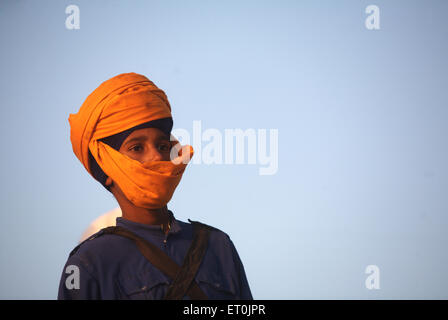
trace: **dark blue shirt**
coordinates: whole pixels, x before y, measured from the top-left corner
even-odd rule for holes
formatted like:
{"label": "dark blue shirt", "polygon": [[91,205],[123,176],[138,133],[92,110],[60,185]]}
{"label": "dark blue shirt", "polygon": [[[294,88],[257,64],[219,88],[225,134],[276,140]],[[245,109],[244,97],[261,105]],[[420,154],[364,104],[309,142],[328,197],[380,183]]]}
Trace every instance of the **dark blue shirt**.
{"label": "dark blue shirt", "polygon": [[[64,267],[59,286],[58,299],[163,299],[172,280],[156,268],[142,255],[133,241],[117,235],[106,234],[84,242],[68,260]],[[226,233],[217,229],[210,232],[209,244],[195,279],[199,286],[210,299],[252,299],[251,293],[242,262],[232,241]],[[165,236],[159,225],[147,225],[138,223],[119,217],[116,221],[116,225],[127,229],[157,246],[181,267],[182,263],[193,237],[193,225],[173,218],[169,232]],[[187,295],[184,299],[190,299]]]}

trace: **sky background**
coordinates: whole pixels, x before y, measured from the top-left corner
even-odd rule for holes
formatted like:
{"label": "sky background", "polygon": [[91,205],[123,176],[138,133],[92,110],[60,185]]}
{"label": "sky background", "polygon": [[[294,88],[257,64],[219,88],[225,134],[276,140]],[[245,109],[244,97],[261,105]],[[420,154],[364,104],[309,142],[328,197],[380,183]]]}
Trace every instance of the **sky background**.
{"label": "sky background", "polygon": [[[242,258],[254,299],[448,299],[448,232],[448,123],[448,26],[446,1],[144,1],[6,1],[0,1],[0,139],[3,153],[0,162],[1,261],[0,268],[0,299],[55,299],[64,264],[89,222],[118,205],[112,196],[88,174],[71,150],[68,115],[77,112],[86,97],[102,82],[124,71],[144,74],[166,93],[173,109],[174,127],[192,130],[193,120],[200,120],[204,129],[278,129],[278,172],[274,175],[259,175],[259,165],[223,165],[189,164],[169,206],[179,220],[195,219],[221,229],[230,236]],[[80,8],[80,30],[67,30],[65,8],[72,3]],[[365,8],[372,3],[380,8],[380,30],[367,30]],[[367,265],[378,265],[380,272],[380,289],[368,290],[365,285]]]}

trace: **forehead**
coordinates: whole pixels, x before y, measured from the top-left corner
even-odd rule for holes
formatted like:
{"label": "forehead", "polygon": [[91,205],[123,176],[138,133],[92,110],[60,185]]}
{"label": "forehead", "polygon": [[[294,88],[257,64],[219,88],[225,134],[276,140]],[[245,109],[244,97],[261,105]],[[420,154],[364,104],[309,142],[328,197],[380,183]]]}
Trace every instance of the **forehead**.
{"label": "forehead", "polygon": [[142,140],[147,139],[152,139],[169,138],[163,131],[157,128],[141,128],[143,129],[138,129],[133,131],[125,140],[124,143],[128,142],[129,140],[142,139]]}

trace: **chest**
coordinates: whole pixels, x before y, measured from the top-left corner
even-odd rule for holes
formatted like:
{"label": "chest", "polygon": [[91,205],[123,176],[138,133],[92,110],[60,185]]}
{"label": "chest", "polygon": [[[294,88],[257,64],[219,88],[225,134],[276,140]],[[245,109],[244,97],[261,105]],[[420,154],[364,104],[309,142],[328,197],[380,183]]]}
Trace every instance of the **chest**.
{"label": "chest", "polygon": [[[113,265],[109,264],[109,269],[101,287],[106,288],[109,292],[103,294],[103,296],[108,295],[112,299],[133,299],[142,300],[153,299],[158,300],[163,299],[172,280],[160,270],[155,267],[144,257],[141,254],[136,247],[130,246],[127,250],[126,254],[119,257]],[[225,254],[216,254],[211,248],[205,255],[198,271],[195,277],[195,281],[205,294],[211,299],[236,299],[238,295],[238,276],[233,265],[233,257]],[[179,252],[175,251],[168,245],[165,249],[167,254],[181,267],[187,248],[178,248]]]}

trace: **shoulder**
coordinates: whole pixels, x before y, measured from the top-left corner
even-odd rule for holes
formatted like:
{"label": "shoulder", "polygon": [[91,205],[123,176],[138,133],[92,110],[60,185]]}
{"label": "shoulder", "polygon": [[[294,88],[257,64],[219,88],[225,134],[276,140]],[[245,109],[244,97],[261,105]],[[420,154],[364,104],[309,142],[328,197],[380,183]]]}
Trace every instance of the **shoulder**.
{"label": "shoulder", "polygon": [[108,228],[103,228],[86,239],[78,244],[69,254],[69,259],[73,257],[77,257],[84,261],[89,260],[97,260],[101,258],[115,257],[121,252],[126,251],[127,246],[132,245],[131,240],[112,234],[107,233],[104,231]]}
{"label": "shoulder", "polygon": [[231,249],[233,245],[232,241],[230,237],[227,233],[220,229],[204,223],[197,221],[193,221],[189,219],[188,220],[193,228],[196,224],[196,226],[207,229],[209,232],[209,244],[212,247],[216,248],[220,248],[220,250],[225,249],[231,250]]}
{"label": "shoulder", "polygon": [[188,220],[193,227],[196,225],[198,227],[207,229],[213,235],[219,237],[230,238],[228,234],[221,230],[217,228],[207,224],[198,221],[194,221],[189,219]]}

